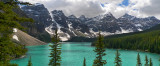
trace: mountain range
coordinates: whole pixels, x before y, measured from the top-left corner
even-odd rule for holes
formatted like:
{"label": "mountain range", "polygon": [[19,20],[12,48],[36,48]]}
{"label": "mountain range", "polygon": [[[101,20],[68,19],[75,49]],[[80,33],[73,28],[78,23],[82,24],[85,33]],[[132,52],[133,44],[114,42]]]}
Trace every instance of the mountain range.
{"label": "mountain range", "polygon": [[[46,38],[49,39],[49,34],[52,35],[54,34],[54,30],[57,29],[58,29],[59,36],[62,41],[66,41],[74,37],[80,37],[93,38],[97,37],[98,31],[101,30],[102,34],[105,36],[118,34],[134,32],[143,31],[152,27],[158,24],[160,24],[160,20],[159,20],[153,16],[152,17],[142,18],[138,18],[134,16],[130,15],[126,13],[126,14],[118,18],[116,18],[110,13],[108,13],[103,15],[99,15],[94,17],[90,17],[90,18],[83,15],[79,17],[77,17],[74,15],[66,16],[63,12],[62,10],[54,10],[50,12],[48,10],[43,4],[36,3],[36,4],[29,6],[20,6],[22,11],[29,17],[34,19],[36,21],[29,27],[29,34],[41,40],[46,42]],[[32,25],[34,25],[34,29],[33,27]],[[27,25],[26,23],[25,25]]]}

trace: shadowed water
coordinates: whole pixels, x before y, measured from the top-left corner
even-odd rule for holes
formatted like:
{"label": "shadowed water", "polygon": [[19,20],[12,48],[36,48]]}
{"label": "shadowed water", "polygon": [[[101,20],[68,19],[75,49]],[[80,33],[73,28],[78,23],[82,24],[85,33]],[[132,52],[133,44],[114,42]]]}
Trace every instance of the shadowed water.
{"label": "shadowed water", "polygon": [[[83,65],[83,61],[84,57],[86,58],[86,62],[87,66],[92,66],[93,62],[93,61],[95,58],[95,52],[93,51],[94,47],[90,47],[91,43],[80,42],[78,43],[79,42],[74,43],[68,42],[66,43],[62,43],[62,52],[61,57],[62,59],[61,66],[81,66]],[[33,57],[32,58],[32,62],[33,66],[48,66],[49,60],[50,58],[48,57],[50,52],[49,49],[50,49],[49,44],[48,45],[34,46],[29,46],[27,47],[29,51],[28,52],[26,56],[26,57],[20,59],[12,60],[11,63],[16,63],[20,66],[26,66],[28,62],[29,56]],[[137,58],[137,53],[139,53],[136,51],[131,51],[123,50],[119,50],[120,54],[121,54],[122,64],[124,66],[136,66]],[[159,54],[143,52],[139,52],[140,53],[140,54],[142,65],[144,65],[145,61],[145,55],[149,56],[148,57],[148,58],[152,58],[153,64],[153,66],[158,66],[160,64],[158,60],[160,57],[160,55]],[[114,66],[114,61],[116,49],[106,49],[106,53],[107,55],[102,58],[107,60],[107,66]]]}

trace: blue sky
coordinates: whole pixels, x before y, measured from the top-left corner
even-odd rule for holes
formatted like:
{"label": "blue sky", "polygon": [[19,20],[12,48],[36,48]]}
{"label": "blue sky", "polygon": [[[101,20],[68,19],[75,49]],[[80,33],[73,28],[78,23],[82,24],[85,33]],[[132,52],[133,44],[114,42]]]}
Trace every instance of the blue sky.
{"label": "blue sky", "polygon": [[128,6],[129,4],[129,0],[124,0],[122,3],[122,5]]}
{"label": "blue sky", "polygon": [[[128,6],[129,4],[129,0],[124,0],[118,5],[121,6]],[[100,5],[103,7],[105,7],[105,5],[103,4]],[[106,4],[107,4],[107,3],[106,2]]]}

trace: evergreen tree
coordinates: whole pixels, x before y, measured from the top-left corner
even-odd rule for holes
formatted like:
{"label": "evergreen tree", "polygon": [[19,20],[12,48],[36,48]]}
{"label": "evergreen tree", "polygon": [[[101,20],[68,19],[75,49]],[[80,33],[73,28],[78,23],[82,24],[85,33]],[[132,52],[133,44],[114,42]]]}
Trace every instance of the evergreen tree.
{"label": "evergreen tree", "polygon": [[59,36],[58,38],[57,28],[55,31],[55,35],[53,36],[52,41],[53,42],[51,46],[50,44],[51,50],[50,48],[51,52],[49,57],[51,57],[50,61],[49,66],[60,66],[61,64],[60,63],[61,59],[60,54],[61,56],[61,50],[59,40],[60,42]]}
{"label": "evergreen tree", "polygon": [[28,65],[26,66],[32,66],[31,59],[31,55],[30,58],[28,62]]}
{"label": "evergreen tree", "polygon": [[137,57],[137,65],[135,66],[142,66],[140,56],[138,52]]}
{"label": "evergreen tree", "polygon": [[12,64],[8,62],[9,63],[0,62],[0,66],[19,66],[16,64]]}
{"label": "evergreen tree", "polygon": [[119,58],[120,54],[118,50],[116,52],[115,62],[115,66],[122,66],[121,61],[122,63],[120,56]]}
{"label": "evergreen tree", "polygon": [[[25,22],[29,22],[34,20],[26,18],[25,17],[21,17],[14,12],[13,9],[17,8],[16,4],[14,4],[16,6],[13,6],[12,2],[11,4],[5,3],[3,2],[5,1],[0,1],[0,62],[4,64],[9,64],[9,61],[14,58],[20,57],[20,56],[25,54],[27,50],[23,48],[25,47],[24,46],[19,44],[15,44],[15,43],[11,41],[13,30],[13,28],[19,28],[19,29],[23,28],[20,24],[20,23]],[[8,0],[13,2],[16,0]]]}
{"label": "evergreen tree", "polygon": [[[160,63],[160,59],[159,57],[159,61]],[[160,66],[160,64],[158,65]]]}
{"label": "evergreen tree", "polygon": [[99,30],[99,34],[97,35],[99,35],[96,43],[96,48],[95,46],[94,52],[96,52],[96,57],[94,61],[93,66],[102,66],[107,63],[105,59],[104,61],[102,57],[106,55],[104,52],[105,52],[105,46],[103,42],[103,37],[100,32]]}
{"label": "evergreen tree", "polygon": [[145,63],[146,61],[145,66],[149,66],[148,61],[147,54],[145,57]]}
{"label": "evergreen tree", "polygon": [[84,57],[83,66],[86,66],[86,59]]}
{"label": "evergreen tree", "polygon": [[153,66],[152,59],[150,58],[149,66]]}
{"label": "evergreen tree", "polygon": [[[160,32],[159,28],[160,30],[160,25],[155,26],[157,27],[153,27],[157,29],[155,30],[153,30],[149,31],[151,30],[147,31],[149,30],[142,32],[133,33],[118,35],[116,35],[105,37],[104,41],[105,45],[105,47],[109,48],[120,49],[118,48],[123,49],[136,50],[138,49],[142,51],[152,52],[153,53],[158,53],[159,55],[160,51],[159,52],[160,48]],[[92,43],[92,46],[95,46],[95,43]]]}

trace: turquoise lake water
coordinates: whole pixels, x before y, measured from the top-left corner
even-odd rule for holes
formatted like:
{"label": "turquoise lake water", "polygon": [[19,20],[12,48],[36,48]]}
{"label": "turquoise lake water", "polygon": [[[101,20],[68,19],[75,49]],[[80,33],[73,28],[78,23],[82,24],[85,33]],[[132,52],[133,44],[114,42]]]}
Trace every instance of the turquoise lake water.
{"label": "turquoise lake water", "polygon": [[[95,52],[93,51],[94,47],[91,47],[91,43],[79,42],[81,43],[75,42],[77,43],[66,42],[68,43],[62,43],[62,52],[61,57],[62,59],[61,66],[81,66],[83,65],[83,61],[84,57],[86,58],[86,62],[87,66],[92,66],[93,62],[93,61],[95,58]],[[12,60],[11,63],[16,63],[20,66],[27,66],[28,60],[30,55],[32,58],[32,62],[33,66],[48,66],[49,60],[50,58],[48,57],[50,52],[49,49],[50,49],[49,44],[48,45],[34,46],[29,46],[27,47],[29,51],[28,52],[26,56],[26,57],[20,59]],[[137,51],[119,50],[119,51],[121,55],[120,58],[121,56],[122,62],[122,66],[136,66],[137,53],[138,53]],[[160,64],[158,60],[160,57],[160,55],[159,54],[143,52],[139,52],[140,54],[142,65],[144,65],[145,61],[145,55],[149,56],[148,57],[148,58],[152,58],[153,64],[153,66],[159,66],[159,64]],[[106,49],[106,53],[107,55],[102,58],[107,60],[107,66],[114,66],[114,62],[116,49]]]}

